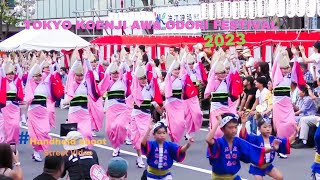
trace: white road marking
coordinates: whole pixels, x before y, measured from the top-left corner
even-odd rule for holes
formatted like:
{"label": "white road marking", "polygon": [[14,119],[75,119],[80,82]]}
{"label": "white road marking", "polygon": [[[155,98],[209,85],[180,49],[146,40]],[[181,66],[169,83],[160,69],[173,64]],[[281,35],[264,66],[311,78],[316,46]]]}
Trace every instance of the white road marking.
{"label": "white road marking", "polygon": [[[187,169],[204,173],[208,174],[212,174],[212,171],[210,170],[200,168],[183,164],[179,163],[175,163],[172,165],[179,167]],[[108,150],[113,151],[113,148],[108,146],[97,144],[96,144],[93,146],[100,148]],[[137,154],[135,153],[123,150],[121,150],[121,153],[124,154],[132,156],[135,156],[136,158]],[[49,133],[50,136],[56,137],[62,139],[64,139],[60,137],[60,135],[53,133]],[[25,126],[19,126],[24,129],[29,129]],[[146,158],[143,154],[142,158],[146,159]]]}

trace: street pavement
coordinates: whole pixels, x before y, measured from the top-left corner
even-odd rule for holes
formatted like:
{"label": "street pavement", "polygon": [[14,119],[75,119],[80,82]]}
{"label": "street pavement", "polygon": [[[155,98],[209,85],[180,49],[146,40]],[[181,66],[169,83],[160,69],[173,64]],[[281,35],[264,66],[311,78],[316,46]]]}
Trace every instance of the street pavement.
{"label": "street pavement", "polygon": [[[209,162],[206,158],[206,151],[207,147],[205,141],[205,137],[208,132],[206,127],[195,135],[195,141],[189,150],[188,150],[186,159],[181,163],[175,163],[171,170],[174,179],[181,180],[208,180],[211,178],[211,174]],[[276,158],[274,164],[283,174],[285,180],[306,180],[310,179],[311,170],[310,167],[312,164],[314,158],[315,150],[311,149],[291,149],[291,154],[288,159],[284,159]],[[20,159],[22,166],[25,180],[31,180],[38,175],[42,173],[44,162],[34,162],[32,159],[33,150],[28,141],[27,144],[22,144],[17,147],[20,154]],[[121,148],[121,152],[120,156],[128,160],[129,164],[128,177],[129,180],[140,180],[143,170],[136,167],[136,154],[132,146],[124,145]],[[97,153],[99,158],[99,162],[106,170],[108,162],[112,157],[112,149],[108,141],[106,145],[95,145],[94,149]],[[59,138],[60,128],[60,124],[65,122],[67,115],[67,110],[63,110],[56,108],[57,123],[56,128],[52,130],[50,135],[53,137]],[[239,173],[239,175],[244,179],[250,180],[254,178],[248,173],[249,165],[242,163],[242,167]],[[97,133],[97,140],[106,138],[103,127],[103,130]],[[63,149],[62,145],[52,145],[51,148],[52,151],[58,150],[62,151]],[[21,128],[21,132],[26,132],[27,128],[23,126]],[[187,142],[183,140],[181,141],[181,145]],[[270,178],[264,178],[269,180]]]}

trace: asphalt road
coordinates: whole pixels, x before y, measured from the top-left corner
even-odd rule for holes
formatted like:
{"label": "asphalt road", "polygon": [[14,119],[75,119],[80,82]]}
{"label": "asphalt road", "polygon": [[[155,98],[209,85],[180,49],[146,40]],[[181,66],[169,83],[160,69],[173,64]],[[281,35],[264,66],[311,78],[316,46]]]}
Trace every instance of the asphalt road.
{"label": "asphalt road", "polygon": [[[209,180],[211,176],[209,161],[206,158],[206,144],[204,140],[207,133],[206,127],[196,134],[194,143],[187,153],[187,157],[183,163],[175,164],[171,169],[174,179],[181,180]],[[310,179],[311,170],[310,167],[313,161],[315,150],[311,149],[300,149],[298,150],[292,149],[291,154],[288,159],[284,159],[276,158],[274,165],[276,167],[284,174],[284,179],[291,180],[306,180]],[[38,175],[42,173],[43,166],[43,162],[34,162],[32,159],[33,150],[30,144],[20,144],[18,148],[20,155],[20,159],[22,166],[25,180],[31,180]],[[136,159],[134,150],[132,146],[124,145],[120,148],[122,149],[120,156],[128,160],[129,163],[128,180],[139,180],[142,174],[143,170],[136,167],[135,162]],[[105,168],[107,168],[108,161],[112,158],[112,149],[108,141],[106,145],[96,145],[94,148],[98,153],[100,164]],[[56,109],[57,119],[57,129],[52,129],[51,133],[52,137],[59,137],[60,128],[59,124],[64,122],[67,116],[67,110]],[[242,168],[238,174],[244,179],[254,179],[248,172],[250,165],[242,163]],[[101,139],[106,138],[104,130],[97,133],[98,136],[94,139]],[[63,150],[62,145],[52,145],[50,150]],[[26,127],[21,127],[21,131],[27,131]],[[272,178],[264,178],[268,180]],[[185,143],[185,140],[180,143]]]}

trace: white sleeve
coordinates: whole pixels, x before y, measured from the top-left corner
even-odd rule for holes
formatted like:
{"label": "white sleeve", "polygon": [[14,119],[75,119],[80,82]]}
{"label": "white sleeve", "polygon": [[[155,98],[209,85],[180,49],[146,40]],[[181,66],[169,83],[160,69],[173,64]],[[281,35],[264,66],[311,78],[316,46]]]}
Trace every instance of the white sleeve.
{"label": "white sleeve", "polygon": [[92,71],[93,69],[89,60],[87,59],[85,59],[84,62],[86,65],[88,69],[88,70]]}

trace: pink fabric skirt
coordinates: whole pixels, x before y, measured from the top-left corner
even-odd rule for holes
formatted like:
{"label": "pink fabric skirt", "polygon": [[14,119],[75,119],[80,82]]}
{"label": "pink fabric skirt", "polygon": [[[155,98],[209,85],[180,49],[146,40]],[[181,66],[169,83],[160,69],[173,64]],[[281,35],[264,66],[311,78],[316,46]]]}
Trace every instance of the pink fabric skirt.
{"label": "pink fabric skirt", "polygon": [[[217,109],[211,109],[210,112],[210,128],[211,130],[214,124],[217,120],[216,116],[220,115],[224,113],[233,113],[235,112],[230,112],[230,110],[227,106],[223,106]],[[219,138],[223,136],[224,135],[220,128],[220,125],[217,129],[217,130],[214,137],[217,138]]]}
{"label": "pink fabric skirt", "polygon": [[238,98],[237,100],[233,102],[229,97],[228,99],[229,109],[230,113],[237,114],[237,108],[239,100]]}
{"label": "pink fabric skirt", "polygon": [[166,117],[168,124],[168,126],[170,133],[171,140],[174,142],[179,143],[183,136],[186,129],[185,110],[185,103],[182,101],[175,100],[171,102],[166,104],[165,103]]}
{"label": "pink fabric skirt", "polygon": [[[127,107],[128,114],[132,115],[131,114],[132,112],[134,105],[133,107],[134,101],[132,97],[133,96],[130,96],[126,99],[126,103],[128,108]],[[127,137],[131,140],[132,140],[131,135],[131,118],[130,116],[130,120],[128,124],[127,131]]]}
{"label": "pink fabric skirt", "polygon": [[[81,109],[81,110],[74,112],[70,114],[68,114],[68,122],[71,123],[77,123],[77,127],[79,132],[82,134],[85,139],[86,140],[90,140],[90,142],[93,138],[92,137],[91,118],[91,117],[88,111]],[[91,148],[94,146],[91,144],[87,146],[89,147],[87,148]]]}
{"label": "pink fabric skirt", "polygon": [[99,131],[101,130],[103,125],[104,115],[103,103],[102,98],[100,98],[95,102],[90,98],[89,97],[88,106],[92,121],[92,126],[93,130]]}
{"label": "pink fabric skirt", "polygon": [[49,118],[47,109],[41,106],[39,106],[28,111],[28,119],[27,123],[28,127],[28,132],[30,139],[29,138],[30,143],[36,151],[47,151],[50,147],[50,143],[46,143],[46,141],[50,141],[50,139],[51,139],[49,135],[50,129]]}
{"label": "pink fabric skirt", "polygon": [[295,118],[295,116],[293,108],[291,101],[291,99],[285,97],[285,98],[278,102],[273,104],[273,120],[276,127],[277,133],[277,137],[283,138],[287,138],[291,136],[294,133],[296,125]]}
{"label": "pink fabric skirt", "polygon": [[186,120],[186,124],[187,132],[190,134],[199,131],[202,125],[203,114],[201,110],[199,100],[197,96],[196,96],[189,99],[185,100],[186,107],[186,114],[185,118]]}
{"label": "pink fabric skirt", "polygon": [[113,148],[117,148],[124,143],[125,139],[127,135],[127,129],[130,119],[130,114],[128,114],[128,109],[126,105],[127,104],[114,104],[106,110],[106,133],[108,137]]}
{"label": "pink fabric skirt", "polygon": [[49,118],[50,128],[55,128],[56,119],[55,110],[55,102],[53,101],[49,98],[47,100],[47,107]]}
{"label": "pink fabric skirt", "polygon": [[131,136],[134,149],[139,150],[141,150],[141,143],[143,138],[148,130],[149,127],[152,120],[150,114],[142,113],[141,114],[137,114],[139,115],[132,116],[131,123]]}
{"label": "pink fabric skirt", "polygon": [[14,105],[10,103],[5,107],[2,110],[3,115],[5,132],[6,136],[6,142],[9,143],[18,143],[19,141],[19,136],[20,124],[19,126],[20,118],[20,110],[19,106]]}
{"label": "pink fabric skirt", "polygon": [[5,135],[4,120],[3,115],[0,111],[0,143],[5,143],[6,139]]}

